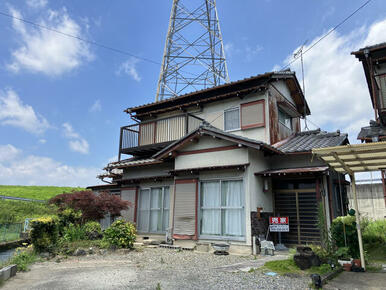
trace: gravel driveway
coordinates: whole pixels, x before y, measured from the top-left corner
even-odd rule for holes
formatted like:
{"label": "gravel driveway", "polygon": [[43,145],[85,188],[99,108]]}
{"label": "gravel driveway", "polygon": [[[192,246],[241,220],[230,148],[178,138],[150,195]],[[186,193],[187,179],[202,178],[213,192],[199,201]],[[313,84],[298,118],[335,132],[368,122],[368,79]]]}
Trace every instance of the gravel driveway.
{"label": "gravel driveway", "polygon": [[21,273],[6,282],[3,289],[126,289],[156,289],[158,284],[163,289],[307,289],[310,281],[309,277],[268,276],[258,270],[247,272],[248,267],[264,265],[264,258],[255,259],[251,256],[245,257],[231,255],[227,256],[216,256],[212,254],[186,251],[179,252],[174,250],[157,248],[146,248],[141,252],[134,251],[127,253],[112,253],[104,255],[92,255],[79,258],[72,257],[61,262],[50,261],[36,264],[31,267],[31,272]]}

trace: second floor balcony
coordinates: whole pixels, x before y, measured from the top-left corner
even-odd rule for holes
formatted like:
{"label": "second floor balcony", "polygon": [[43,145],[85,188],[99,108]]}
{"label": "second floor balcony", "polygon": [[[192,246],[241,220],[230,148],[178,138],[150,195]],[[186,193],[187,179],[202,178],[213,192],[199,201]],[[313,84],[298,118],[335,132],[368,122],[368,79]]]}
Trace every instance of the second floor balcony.
{"label": "second floor balcony", "polygon": [[154,120],[142,122],[137,124],[121,127],[120,134],[120,138],[119,157],[122,154],[127,154],[137,156],[144,156],[153,154],[170,144],[174,141],[179,139],[198,128],[204,120],[191,114],[186,113],[180,115]]}

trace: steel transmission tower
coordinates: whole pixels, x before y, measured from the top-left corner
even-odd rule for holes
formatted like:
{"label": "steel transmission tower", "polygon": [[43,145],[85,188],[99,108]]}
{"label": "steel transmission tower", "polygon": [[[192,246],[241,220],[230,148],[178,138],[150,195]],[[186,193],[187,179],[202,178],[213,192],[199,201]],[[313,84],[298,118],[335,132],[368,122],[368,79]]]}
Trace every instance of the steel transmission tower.
{"label": "steel transmission tower", "polygon": [[229,80],[222,39],[215,0],[173,0],[172,7],[160,74],[157,88],[156,101],[183,94],[193,90],[197,90],[229,82]]}

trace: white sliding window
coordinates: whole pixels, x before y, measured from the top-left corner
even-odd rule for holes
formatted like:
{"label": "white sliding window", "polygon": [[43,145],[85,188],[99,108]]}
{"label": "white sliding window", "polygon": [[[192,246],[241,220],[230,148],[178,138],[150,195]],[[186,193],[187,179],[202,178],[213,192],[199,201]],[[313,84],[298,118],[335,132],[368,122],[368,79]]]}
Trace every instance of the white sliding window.
{"label": "white sliding window", "polygon": [[169,187],[158,187],[160,188],[142,189],[140,191],[139,201],[138,208],[138,232],[144,232],[153,233],[166,232],[169,222]]}
{"label": "white sliding window", "polygon": [[243,237],[244,235],[245,220],[244,209],[244,201],[243,182],[240,180],[222,180],[220,181],[205,181],[201,183],[201,196],[200,200],[201,218],[201,228],[200,232],[201,236],[234,237]]}

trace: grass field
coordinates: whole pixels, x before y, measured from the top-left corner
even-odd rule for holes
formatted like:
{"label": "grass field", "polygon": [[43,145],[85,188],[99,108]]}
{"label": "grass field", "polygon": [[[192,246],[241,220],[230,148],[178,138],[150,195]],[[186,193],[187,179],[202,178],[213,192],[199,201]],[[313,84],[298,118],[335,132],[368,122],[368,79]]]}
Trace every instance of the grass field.
{"label": "grass field", "polygon": [[16,186],[0,185],[0,195],[3,195],[17,197],[28,198],[42,200],[47,200],[59,194],[66,192],[70,192],[74,190],[78,191],[79,190],[84,190],[84,188],[63,187],[47,186]]}
{"label": "grass field", "polygon": [[56,212],[54,207],[45,203],[35,202],[18,201],[8,200],[4,200],[0,199],[0,224],[9,223],[23,223],[26,218],[34,218],[51,215],[55,214]]}

